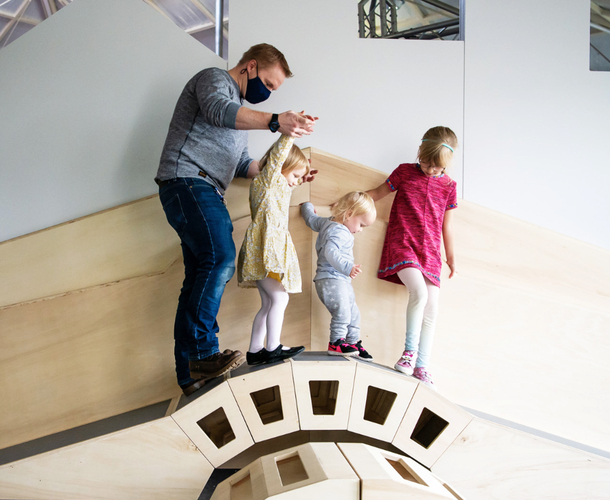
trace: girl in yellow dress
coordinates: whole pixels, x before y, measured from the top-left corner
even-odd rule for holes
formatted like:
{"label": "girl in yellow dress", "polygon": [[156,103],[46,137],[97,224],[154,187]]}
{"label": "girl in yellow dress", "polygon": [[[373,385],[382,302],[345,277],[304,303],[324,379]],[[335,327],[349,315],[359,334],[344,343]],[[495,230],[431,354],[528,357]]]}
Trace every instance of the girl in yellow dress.
{"label": "girl in yellow dress", "polygon": [[259,162],[260,173],[253,179],[250,188],[250,205],[252,222],[248,228],[238,257],[238,285],[244,288],[258,288],[261,299],[261,307],[254,319],[249,350],[246,357],[249,365],[269,363],[295,356],[304,350],[304,346],[285,348],[280,342],[281,328],[289,298],[288,293],[301,293],[301,278],[297,254],[288,230],[289,206],[292,191],[310,171],[309,163],[300,149],[293,144],[294,138],[282,135],[278,141],[271,147]]}

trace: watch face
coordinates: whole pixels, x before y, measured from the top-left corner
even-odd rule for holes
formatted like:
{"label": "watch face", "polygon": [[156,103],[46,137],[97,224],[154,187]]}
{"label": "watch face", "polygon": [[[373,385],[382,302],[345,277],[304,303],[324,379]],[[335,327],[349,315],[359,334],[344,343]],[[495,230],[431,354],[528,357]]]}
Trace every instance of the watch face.
{"label": "watch face", "polygon": [[279,129],[280,125],[278,121],[273,121],[269,123],[269,128],[272,132],[276,132]]}

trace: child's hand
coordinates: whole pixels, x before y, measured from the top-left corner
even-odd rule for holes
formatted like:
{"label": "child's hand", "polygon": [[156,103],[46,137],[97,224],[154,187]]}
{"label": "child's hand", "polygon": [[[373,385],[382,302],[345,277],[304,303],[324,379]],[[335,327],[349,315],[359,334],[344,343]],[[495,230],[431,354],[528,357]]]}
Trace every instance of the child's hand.
{"label": "child's hand", "polygon": [[451,279],[457,272],[456,268],[455,263],[449,263],[448,261],[446,262],[450,270],[449,279]]}
{"label": "child's hand", "polygon": [[[303,202],[299,204],[300,208],[302,206],[306,203],[311,203],[309,202]],[[314,213],[317,214],[317,212],[315,208],[316,207],[312,205],[313,207]]]}
{"label": "child's hand", "polygon": [[314,180],[315,176],[318,172],[318,170],[313,170],[312,168],[309,173],[302,178],[302,183],[311,182]]}
{"label": "child's hand", "polygon": [[305,112],[303,109],[299,114],[303,116],[309,120],[314,121],[314,122],[318,120],[320,118],[318,117],[313,117],[310,115],[305,114]]}
{"label": "child's hand", "polygon": [[318,172],[318,170],[313,170],[312,168],[309,173],[302,178],[302,183],[311,182],[315,179],[315,176]]}
{"label": "child's hand", "polygon": [[349,275],[352,279],[356,277],[362,272],[361,267],[361,265],[357,264],[355,265],[354,265]]}

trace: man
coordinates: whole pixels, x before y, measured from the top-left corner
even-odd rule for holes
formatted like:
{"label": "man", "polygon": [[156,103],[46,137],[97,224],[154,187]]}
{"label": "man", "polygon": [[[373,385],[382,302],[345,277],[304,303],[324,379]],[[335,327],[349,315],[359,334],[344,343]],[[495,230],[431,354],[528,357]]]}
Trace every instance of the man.
{"label": "man", "polygon": [[224,193],[233,177],[253,178],[259,171],[258,162],[249,157],[247,146],[247,130],[264,129],[296,137],[312,134],[315,119],[292,111],[276,114],[257,111],[242,106],[243,98],[253,104],[264,101],[292,74],[283,54],[270,44],[259,44],[250,48],[235,67],[227,71],[212,67],[201,71],[188,82],[177,102],[155,180],[160,185],[159,196],[169,223],[179,234],[184,259],[185,277],[179,299],[174,328],[176,371],[179,385],[187,396],[203,386],[207,379],[219,376],[244,363],[242,352],[229,350],[219,352],[217,334],[219,329],[216,319],[224,289],[235,271],[235,249],[232,237],[233,226],[225,204]]}

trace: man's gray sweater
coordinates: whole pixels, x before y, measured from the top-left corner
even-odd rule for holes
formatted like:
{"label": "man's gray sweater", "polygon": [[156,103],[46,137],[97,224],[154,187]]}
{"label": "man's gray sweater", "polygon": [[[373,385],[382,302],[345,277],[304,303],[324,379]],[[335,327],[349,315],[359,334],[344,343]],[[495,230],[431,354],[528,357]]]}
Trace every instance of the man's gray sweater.
{"label": "man's gray sweater", "polygon": [[202,177],[224,193],[232,179],[236,177],[247,177],[248,167],[252,160],[249,156],[247,146],[247,131],[235,129],[236,117],[242,101],[239,87],[227,71],[217,68],[207,68],[195,75],[186,85],[177,102],[161,157],[156,179],[162,181],[180,177]]}

